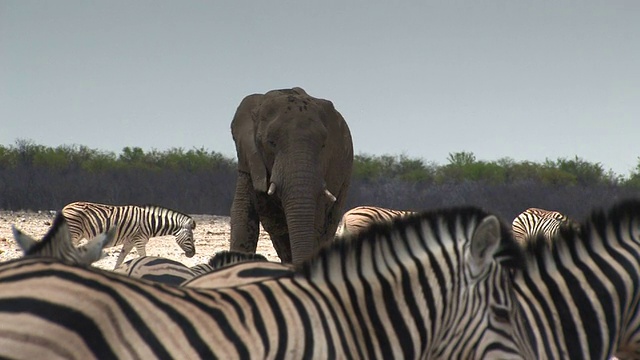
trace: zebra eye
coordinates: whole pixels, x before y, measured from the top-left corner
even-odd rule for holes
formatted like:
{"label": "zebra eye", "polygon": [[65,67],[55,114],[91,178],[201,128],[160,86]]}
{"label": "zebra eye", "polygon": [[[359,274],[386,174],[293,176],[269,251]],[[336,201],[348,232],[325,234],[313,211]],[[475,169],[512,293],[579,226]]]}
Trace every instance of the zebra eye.
{"label": "zebra eye", "polygon": [[502,306],[495,305],[491,305],[491,310],[493,314],[496,321],[502,323],[509,323],[510,321],[510,315],[508,309]]}

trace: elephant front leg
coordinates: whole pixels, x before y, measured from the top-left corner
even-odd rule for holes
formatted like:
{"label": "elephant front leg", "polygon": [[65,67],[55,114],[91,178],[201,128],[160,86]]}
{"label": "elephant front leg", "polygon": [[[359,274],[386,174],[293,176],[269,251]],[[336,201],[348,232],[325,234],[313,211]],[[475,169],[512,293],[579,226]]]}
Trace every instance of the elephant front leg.
{"label": "elephant front leg", "polygon": [[253,190],[251,179],[249,174],[239,171],[235,195],[232,205],[230,225],[231,229],[230,250],[248,253],[256,253],[259,231],[259,216],[256,210],[254,188]]}
{"label": "elephant front leg", "polygon": [[282,263],[290,264],[292,262],[291,249],[290,239],[288,234],[284,234],[282,235],[271,235],[272,243]]}

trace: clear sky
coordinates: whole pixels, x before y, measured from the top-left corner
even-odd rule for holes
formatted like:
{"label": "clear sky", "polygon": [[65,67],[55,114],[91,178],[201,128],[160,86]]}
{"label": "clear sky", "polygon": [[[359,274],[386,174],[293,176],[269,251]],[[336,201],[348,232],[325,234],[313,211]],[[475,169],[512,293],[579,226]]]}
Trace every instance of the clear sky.
{"label": "clear sky", "polygon": [[0,145],[13,145],[18,138],[49,146],[77,144],[118,153],[126,146],[163,150],[179,146],[187,150],[202,147],[236,157],[229,127],[233,114],[244,95],[300,85],[311,95],[331,100],[350,125],[356,153],[406,155],[445,165],[449,152],[472,151],[479,160],[511,159],[537,161],[577,156],[626,176],[637,165],[640,154],[640,1],[554,1],[546,0],[456,1],[258,1],[254,0],[212,1],[62,1],[0,0]]}

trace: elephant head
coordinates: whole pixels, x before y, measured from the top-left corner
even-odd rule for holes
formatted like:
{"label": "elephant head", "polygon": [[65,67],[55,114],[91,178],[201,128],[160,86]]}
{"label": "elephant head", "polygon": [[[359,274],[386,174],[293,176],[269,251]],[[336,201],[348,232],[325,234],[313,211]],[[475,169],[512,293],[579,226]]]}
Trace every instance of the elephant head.
{"label": "elephant head", "polygon": [[237,251],[254,252],[257,241],[257,224],[260,220],[270,236],[282,261],[299,263],[311,255],[321,243],[333,237],[350,182],[353,158],[352,140],[347,124],[330,101],[310,97],[301,87],[288,90],[275,90],[267,93],[247,96],[241,103],[231,124],[231,128],[237,151],[239,177],[231,213],[231,250]]}

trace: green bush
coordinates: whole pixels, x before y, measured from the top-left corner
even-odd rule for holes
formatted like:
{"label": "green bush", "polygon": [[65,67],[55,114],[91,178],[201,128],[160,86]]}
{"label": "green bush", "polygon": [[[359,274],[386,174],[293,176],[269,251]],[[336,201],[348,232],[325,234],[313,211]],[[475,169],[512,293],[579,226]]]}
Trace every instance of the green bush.
{"label": "green bush", "polygon": [[[227,214],[234,193],[236,174],[236,160],[203,148],[188,149],[174,148],[163,151],[154,150],[147,151],[135,146],[123,148],[119,154],[92,149],[82,145],[62,145],[54,148],[38,145],[29,140],[18,139],[13,146],[0,146],[0,209],[56,209],[71,201],[80,200],[116,203],[156,203],[195,213]],[[635,195],[640,187],[640,156],[636,168],[626,177],[605,171],[601,163],[591,163],[578,157],[547,160],[541,163],[504,158],[493,161],[478,160],[472,152],[449,153],[447,164],[441,165],[402,155],[379,155],[357,154],[354,158],[353,174],[347,204],[355,205],[368,203],[406,208],[421,208],[423,203],[447,205],[455,202],[502,204],[507,209],[510,205],[517,209],[520,204],[546,202],[572,194],[563,204],[568,204],[588,189],[595,191],[591,196],[592,200],[614,198],[627,194]]]}

